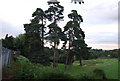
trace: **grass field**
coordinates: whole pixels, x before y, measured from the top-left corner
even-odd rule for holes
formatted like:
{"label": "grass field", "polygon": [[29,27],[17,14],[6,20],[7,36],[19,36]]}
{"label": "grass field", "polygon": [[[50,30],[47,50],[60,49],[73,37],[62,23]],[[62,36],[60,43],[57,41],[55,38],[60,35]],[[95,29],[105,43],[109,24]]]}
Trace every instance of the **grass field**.
{"label": "grass field", "polygon": [[[52,65],[47,67],[48,66],[44,67],[46,66],[42,66],[39,64],[34,64],[31,66],[28,65],[29,63],[30,62],[25,63],[26,65],[23,65],[23,62],[22,65],[24,66],[22,66],[24,71],[22,71],[22,74],[24,73],[25,75],[23,75],[22,76],[26,76],[26,73],[27,74],[31,76],[33,74],[35,73],[33,72],[40,74],[36,76],[40,77],[39,76],[39,75],[41,76],[42,74],[52,72],[57,70],[59,73],[59,70],[62,72],[69,74],[70,74],[70,76],[77,79],[78,78],[82,77],[84,75],[90,76],[90,77],[94,75],[93,70],[97,69],[101,69],[104,70],[104,71],[106,75],[107,79],[118,79],[118,60],[116,59],[104,59],[102,58],[103,59],[98,58],[100,59],[85,60],[83,60],[83,64],[82,68],[79,64],[79,61],[76,61],[72,64],[74,65],[68,66],[68,70],[65,70],[65,65],[63,64],[59,64],[58,67],[59,68],[53,69],[53,66]],[[21,73],[21,69],[20,72],[18,66],[17,67],[13,67],[17,69],[14,69],[14,70]],[[34,66],[36,66],[37,69],[36,70]],[[7,77],[9,76],[5,77],[5,78],[9,78]],[[6,75],[5,72],[4,74]],[[21,74],[19,75],[20,76],[21,76]],[[21,63],[22,61],[23,61],[22,59]],[[19,74],[18,72],[17,76],[18,74]],[[7,73],[7,70],[6,71]]]}
{"label": "grass field", "polygon": [[[70,74],[76,78],[82,75],[83,74],[85,74],[89,76],[92,75],[94,69],[98,68],[104,70],[105,73],[107,78],[110,79],[118,79],[118,60],[116,59],[94,59],[90,60],[85,60],[83,61],[84,65],[81,67],[79,66],[79,62],[78,61],[74,62],[72,66],[69,66],[69,70],[65,71]],[[61,64],[59,64],[59,69],[64,70],[65,65]],[[52,68],[51,66],[50,68]]]}

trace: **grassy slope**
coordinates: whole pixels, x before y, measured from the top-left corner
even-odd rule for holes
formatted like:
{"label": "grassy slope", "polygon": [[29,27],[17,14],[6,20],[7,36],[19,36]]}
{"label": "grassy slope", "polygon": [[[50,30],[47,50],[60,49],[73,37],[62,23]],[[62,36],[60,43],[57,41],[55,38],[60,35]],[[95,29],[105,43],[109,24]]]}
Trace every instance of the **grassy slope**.
{"label": "grassy slope", "polygon": [[[80,74],[84,74],[83,73],[89,76],[92,75],[92,71],[96,68],[99,68],[104,70],[106,74],[106,77],[110,79],[117,79],[118,77],[118,63],[117,59],[95,59],[91,60],[85,60],[84,62],[84,66],[82,67],[79,66],[79,62],[76,61],[73,65],[72,67],[71,65],[69,69],[71,69],[65,72],[72,74],[72,76],[76,77],[76,78],[80,76],[82,75]],[[63,64],[59,64],[59,68],[63,70],[64,70],[64,66],[65,67]]]}
{"label": "grassy slope", "polygon": [[[59,64],[59,68],[58,66],[57,70],[62,70],[67,73],[71,75],[75,78],[79,78],[82,74],[85,74],[89,76],[93,75],[93,70],[97,68],[102,69],[105,71],[106,75],[107,78],[110,79],[117,79],[118,77],[118,63],[117,59],[94,59],[90,60],[84,60],[83,63],[84,64],[81,68],[79,65],[79,62],[78,61],[74,62],[72,66],[69,66],[69,70],[66,71],[64,70],[65,66],[64,64]],[[38,64],[34,64],[33,67],[35,65],[39,67],[32,72],[36,72],[38,71],[41,73],[47,72],[46,73],[56,70],[57,69],[53,69],[52,65],[47,67],[42,66]],[[26,69],[27,67],[30,71],[31,69],[28,68],[30,66],[26,67]],[[24,60],[20,61],[23,62],[23,61]],[[32,75],[29,73],[28,73],[28,74]]]}

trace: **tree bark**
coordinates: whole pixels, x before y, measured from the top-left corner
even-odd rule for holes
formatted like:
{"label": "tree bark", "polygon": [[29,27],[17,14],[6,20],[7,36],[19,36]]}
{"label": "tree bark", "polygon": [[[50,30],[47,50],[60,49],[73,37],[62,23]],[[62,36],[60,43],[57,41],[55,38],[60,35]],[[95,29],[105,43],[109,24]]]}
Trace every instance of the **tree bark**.
{"label": "tree bark", "polygon": [[41,43],[42,51],[41,51],[43,55],[44,51],[44,30],[43,19],[42,21],[42,26],[43,24],[42,31],[42,39]]}
{"label": "tree bark", "polygon": [[80,66],[84,65],[82,63],[82,56],[80,54],[79,63],[80,61]]}
{"label": "tree bark", "polygon": [[58,66],[58,58],[57,51],[56,47],[57,47],[56,43],[54,43],[54,57],[53,64],[53,68],[57,68]]}
{"label": "tree bark", "polygon": [[65,70],[69,69],[68,68],[67,65],[68,67],[68,63],[70,51],[70,47],[69,45],[68,52],[66,58],[65,66]]}

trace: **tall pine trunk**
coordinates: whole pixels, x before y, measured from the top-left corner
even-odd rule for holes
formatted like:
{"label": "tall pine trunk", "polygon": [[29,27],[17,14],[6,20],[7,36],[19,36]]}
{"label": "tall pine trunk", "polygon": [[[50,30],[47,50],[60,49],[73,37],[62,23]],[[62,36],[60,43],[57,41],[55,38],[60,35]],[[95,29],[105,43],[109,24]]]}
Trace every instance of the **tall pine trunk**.
{"label": "tall pine trunk", "polygon": [[68,64],[70,51],[70,47],[69,45],[68,52],[66,57],[65,66],[65,70],[69,69],[68,68]]}
{"label": "tall pine trunk", "polygon": [[54,55],[53,64],[53,68],[57,68],[58,66],[58,57],[57,50],[57,46],[55,42],[54,43]]}
{"label": "tall pine trunk", "polygon": [[44,53],[44,30],[43,19],[42,22],[42,39],[41,44],[42,50],[41,51],[43,55]]}

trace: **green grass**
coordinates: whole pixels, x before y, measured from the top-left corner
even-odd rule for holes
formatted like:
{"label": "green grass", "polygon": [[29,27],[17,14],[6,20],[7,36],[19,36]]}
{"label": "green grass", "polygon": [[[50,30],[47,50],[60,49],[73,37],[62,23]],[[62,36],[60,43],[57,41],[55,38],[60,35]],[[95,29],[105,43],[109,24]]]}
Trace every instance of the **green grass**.
{"label": "green grass", "polygon": [[[83,74],[87,74],[85,75],[91,76],[93,72],[94,69],[98,68],[104,70],[105,73],[107,78],[110,79],[118,79],[118,60],[116,59],[94,59],[90,60],[84,60],[83,63],[84,64],[81,68],[79,65],[79,62],[78,61],[74,62],[72,66],[69,66],[69,70],[65,71],[66,72],[72,75],[73,77],[77,78],[81,76]],[[63,64],[59,64],[59,68],[57,69],[64,70],[65,65]],[[52,65],[51,67],[48,67],[52,69]]]}
{"label": "green grass", "polygon": [[[46,66],[46,67],[39,64],[35,64],[25,61],[23,62],[25,63],[21,63],[20,59],[18,62],[20,61],[19,65],[20,63],[21,65],[19,66],[23,65],[23,70],[26,72],[21,72],[21,70],[19,71],[19,68],[17,64],[16,67],[14,67],[15,65],[13,64],[14,69],[15,68],[17,68],[15,72],[20,72],[23,74],[23,73],[28,75],[30,76],[36,74],[37,77],[42,77],[43,75],[43,78],[45,74],[47,76],[50,74],[48,73],[55,72],[59,74],[59,71],[60,72],[64,73],[64,72],[68,74],[74,78],[79,78],[84,75],[91,76],[93,77],[94,73],[93,74],[93,70],[97,69],[101,69],[104,70],[105,73],[107,78],[110,79],[118,79],[118,60],[116,59],[105,59],[101,58],[103,59],[97,59],[87,60],[83,60],[83,64],[82,68],[79,64],[79,61],[76,61],[72,64],[74,65],[68,66],[68,70],[65,70],[65,66],[64,64],[60,64],[59,63],[58,68],[54,69],[53,68],[52,64],[51,66]],[[62,75],[61,73],[60,74]]]}

